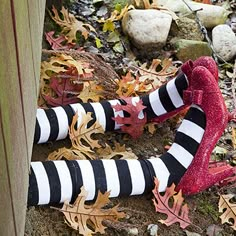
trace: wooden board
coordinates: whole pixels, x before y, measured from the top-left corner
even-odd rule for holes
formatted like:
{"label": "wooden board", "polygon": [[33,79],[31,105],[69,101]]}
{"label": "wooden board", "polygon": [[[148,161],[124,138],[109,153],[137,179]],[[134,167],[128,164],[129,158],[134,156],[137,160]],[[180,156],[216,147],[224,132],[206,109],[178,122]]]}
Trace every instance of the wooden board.
{"label": "wooden board", "polygon": [[41,48],[45,1],[39,0],[32,1],[26,0],[19,1],[17,0],[2,0],[1,4],[5,7],[0,8],[0,14],[1,18],[0,25],[0,103],[0,210],[0,234],[5,236],[24,235],[25,213],[27,200],[28,180],[29,168],[32,150],[35,122],[38,85],[40,68]]}

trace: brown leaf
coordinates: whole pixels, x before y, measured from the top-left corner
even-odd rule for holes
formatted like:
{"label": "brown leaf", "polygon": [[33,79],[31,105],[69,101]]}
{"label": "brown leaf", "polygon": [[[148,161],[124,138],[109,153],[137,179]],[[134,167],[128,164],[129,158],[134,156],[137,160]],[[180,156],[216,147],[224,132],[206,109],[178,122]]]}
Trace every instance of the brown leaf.
{"label": "brown leaf", "polygon": [[158,59],[153,59],[153,60],[150,66],[148,68],[147,63],[142,64],[141,67],[138,68],[138,71],[140,75],[139,77],[139,81],[143,82],[147,80],[147,79],[152,81],[153,88],[155,88],[155,89],[159,87],[164,83],[166,83],[168,78],[175,75],[178,69],[176,67],[172,66],[172,60],[170,59],[165,59],[162,61]]}
{"label": "brown leaf", "polygon": [[104,209],[105,206],[110,202],[109,198],[110,192],[105,192],[103,195],[99,190],[96,202],[92,205],[85,205],[85,201],[88,194],[82,186],[81,191],[73,205],[71,205],[67,200],[63,205],[62,209],[52,208],[60,211],[64,214],[65,218],[65,222],[72,228],[79,231],[79,233],[85,236],[90,236],[93,234],[98,233],[105,234],[105,227],[102,223],[103,220],[110,220],[115,221],[121,218],[125,218],[125,213],[117,211],[118,205],[112,208],[108,208]]}
{"label": "brown leaf", "polygon": [[77,40],[76,35],[77,31],[81,32],[85,39],[87,39],[90,31],[96,32],[94,28],[89,24],[83,23],[83,22],[76,19],[74,15],[68,12],[68,10],[63,7],[62,8],[61,12],[63,16],[62,19],[59,15],[57,9],[53,6],[52,10],[54,14],[54,16],[50,11],[49,13],[51,17],[56,23],[62,27],[62,33],[64,33],[68,41],[68,43],[72,43]]}
{"label": "brown leaf", "polygon": [[88,86],[84,86],[84,89],[79,93],[78,97],[82,102],[86,103],[90,101],[97,102],[98,102],[104,97],[103,92],[104,94],[104,89],[102,87],[95,84],[91,82]]}
{"label": "brown leaf", "polygon": [[81,150],[88,152],[93,152],[92,149],[96,148],[100,148],[101,146],[98,142],[98,140],[92,139],[91,135],[99,133],[104,133],[104,129],[103,128],[99,123],[98,121],[94,122],[90,127],[88,127],[88,123],[92,120],[91,114],[93,113],[89,112],[87,114],[83,115],[82,114],[82,119],[81,123],[76,130],[75,128],[78,118],[78,113],[75,114],[73,118],[72,123],[69,130],[69,135],[74,149]]}
{"label": "brown leaf", "polygon": [[94,153],[82,150],[73,149],[71,146],[71,148],[67,148],[63,147],[49,154],[47,159],[50,160],[60,160],[64,159],[71,160],[82,160],[91,159],[95,159]]}
{"label": "brown leaf", "polygon": [[129,134],[133,139],[137,138],[142,135],[144,127],[146,123],[147,119],[146,114],[144,114],[144,117],[140,119],[139,116],[140,112],[146,107],[142,105],[142,100],[141,100],[134,105],[132,103],[131,98],[127,99],[123,99],[128,103],[126,105],[122,105],[118,104],[112,106],[115,110],[116,112],[121,110],[129,113],[129,117],[122,117],[118,116],[114,118],[113,118],[117,123],[122,125],[121,128],[122,131]]}
{"label": "brown leaf", "polygon": [[132,152],[127,151],[124,144],[121,147],[120,143],[117,143],[116,141],[114,151],[107,143],[105,148],[100,148],[96,150],[96,152],[99,156],[100,158],[107,159],[111,159],[117,157],[121,157],[118,159],[138,159],[138,157]]}
{"label": "brown leaf", "polygon": [[147,123],[145,126],[146,129],[147,127],[148,132],[152,134],[154,134],[157,129],[157,128],[155,123]]}
{"label": "brown leaf", "polygon": [[[236,205],[235,203],[231,203],[230,200],[236,195],[232,194],[229,194],[225,195],[220,195],[219,204],[218,203],[219,211],[221,214],[222,212],[224,213],[220,216],[222,224],[227,223],[229,223],[234,230],[236,230]],[[230,221],[230,219],[233,220],[234,223],[232,225],[232,221]]]}
{"label": "brown leaf", "polygon": [[233,148],[235,151],[236,147],[236,128],[234,127],[232,127],[232,140]]}
{"label": "brown leaf", "polygon": [[[153,202],[155,206],[157,212],[163,213],[167,215],[167,219],[165,220],[159,220],[159,222],[168,226],[172,225],[174,223],[179,222],[182,229],[186,228],[187,226],[191,224],[191,223],[188,216],[189,212],[189,210],[187,204],[183,204],[184,198],[182,197],[182,193],[181,189],[176,195],[175,186],[174,182],[170,187],[169,186],[166,190],[164,195],[163,196],[159,193],[158,188],[159,190],[159,182],[157,178],[154,179],[155,186],[152,192],[153,192],[154,196]],[[171,207],[169,206],[169,202],[171,197],[173,197],[173,206]]]}

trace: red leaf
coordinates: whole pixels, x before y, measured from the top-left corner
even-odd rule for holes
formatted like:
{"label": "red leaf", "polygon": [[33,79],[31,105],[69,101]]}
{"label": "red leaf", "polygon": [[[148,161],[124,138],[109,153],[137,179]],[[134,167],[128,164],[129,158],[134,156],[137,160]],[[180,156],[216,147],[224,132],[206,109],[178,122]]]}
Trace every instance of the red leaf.
{"label": "red leaf", "polygon": [[131,135],[131,137],[135,139],[142,135],[144,127],[147,121],[146,113],[145,115],[144,113],[144,117],[140,119],[139,116],[140,112],[146,107],[142,105],[142,101],[141,100],[134,105],[132,103],[131,98],[125,98],[124,100],[128,103],[125,105],[121,105],[119,104],[112,106],[115,110],[116,111],[122,111],[127,112],[129,113],[129,117],[122,117],[118,116],[114,118],[113,118],[117,123],[122,125],[121,128],[122,131],[127,133]]}
{"label": "red leaf", "polygon": [[[69,77],[75,77],[75,75],[73,75],[73,70],[71,69],[64,73],[62,72],[55,76],[51,77],[50,82],[50,86],[55,93],[56,95],[55,97],[53,96],[42,94],[47,103],[48,104],[52,106],[57,106],[70,104],[78,102],[79,100],[77,97],[79,93],[83,88],[83,84],[73,84],[73,80]],[[61,76],[62,78],[59,77]]]}
{"label": "red leaf", "polygon": [[59,49],[64,50],[73,48],[75,45],[70,43],[65,44],[67,40],[65,36],[63,35],[56,38],[54,36],[55,31],[51,31],[46,33],[45,34],[46,39],[51,46],[52,49],[55,50]]}
{"label": "red leaf", "polygon": [[[162,197],[159,192],[159,182],[157,178],[156,177],[154,181],[155,185],[153,191],[152,191],[155,197],[153,200],[155,207],[157,212],[163,213],[167,215],[167,219],[165,220],[159,220],[159,222],[168,226],[173,224],[174,223],[178,222],[180,223],[180,227],[184,229],[185,228],[189,225],[191,224],[191,223],[188,216],[189,210],[187,204],[183,204],[184,198],[182,197],[182,193],[181,189],[176,195],[175,189],[175,185],[174,183],[169,187],[166,190],[165,194]],[[173,205],[171,208],[169,205],[169,201],[172,196],[173,198]]]}

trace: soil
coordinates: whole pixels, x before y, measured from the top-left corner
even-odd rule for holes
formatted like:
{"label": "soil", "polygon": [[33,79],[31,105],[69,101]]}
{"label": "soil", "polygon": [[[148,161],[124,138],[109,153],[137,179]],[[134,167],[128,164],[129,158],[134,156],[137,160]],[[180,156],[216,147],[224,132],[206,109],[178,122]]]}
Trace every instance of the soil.
{"label": "soil", "polygon": [[[168,227],[158,221],[167,217],[163,214],[155,213],[155,208],[152,200],[153,196],[151,193],[145,196],[136,196],[125,198],[117,198],[111,199],[111,205],[115,205],[119,203],[119,208],[126,213],[126,217],[119,222],[110,224],[106,223],[107,227],[105,235],[113,236],[120,235],[149,235],[147,228],[149,224],[154,224],[158,225],[157,235],[163,236],[188,235],[195,235],[188,232],[188,231],[198,233],[199,235],[226,236],[235,235],[233,229],[227,224],[222,225],[219,217],[220,213],[218,212],[219,188],[215,186],[210,189],[194,196],[185,197],[185,201],[188,205],[190,210],[189,217],[193,224],[187,227],[187,231],[180,228],[179,224],[174,224]],[[158,156],[166,151],[164,147],[171,144],[175,131],[179,124],[178,119],[173,119],[157,126],[156,133],[151,134],[146,131],[138,140],[133,140],[127,136],[118,132],[114,133],[107,133],[100,138],[110,141],[117,141],[125,144],[128,149],[133,151],[139,158],[148,158],[152,156]],[[62,213],[46,206],[44,207],[29,207],[27,211],[25,231],[25,236],[75,236],[80,234],[69,227],[64,221],[64,217]],[[38,145],[34,145],[32,157],[32,161],[43,161],[47,159],[48,154],[56,150],[61,147],[70,147],[70,139]],[[112,53],[112,60],[109,61],[115,67],[117,74],[123,65],[120,65],[121,60]],[[212,224],[221,229],[220,233],[207,234],[207,230]],[[109,52],[109,45],[107,45],[103,53]],[[224,136],[220,142],[221,144],[226,142]],[[46,17],[46,24],[48,24],[48,20]],[[56,207],[62,207],[60,205]]]}

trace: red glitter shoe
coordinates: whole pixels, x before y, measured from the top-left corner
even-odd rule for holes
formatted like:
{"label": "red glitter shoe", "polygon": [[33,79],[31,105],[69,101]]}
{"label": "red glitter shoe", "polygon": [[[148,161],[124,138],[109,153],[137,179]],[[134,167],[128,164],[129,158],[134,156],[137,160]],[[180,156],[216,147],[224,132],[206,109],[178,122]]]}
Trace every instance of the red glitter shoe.
{"label": "red glitter shoe", "polygon": [[204,112],[206,116],[206,126],[204,134],[196,154],[192,162],[177,186],[177,190],[182,189],[183,193],[188,195],[197,193],[234,174],[235,169],[229,165],[226,165],[213,168],[208,168],[212,151],[227,125],[229,116],[225,103],[217,83],[213,75],[203,66],[198,66],[192,70],[191,92],[190,90],[184,91],[184,101],[190,105],[191,103],[199,106]]}
{"label": "red glitter shoe", "polygon": [[[188,78],[189,86],[188,90],[191,90],[191,86],[192,74],[193,69],[198,66],[202,66],[208,69],[218,83],[218,68],[215,62],[212,58],[213,57],[206,56],[202,56],[193,62],[190,60],[186,62],[182,65],[181,70],[187,77]],[[187,108],[188,108],[189,105],[185,105],[172,111],[157,117],[152,119],[151,121],[153,122],[160,123],[176,115],[180,112]]]}

